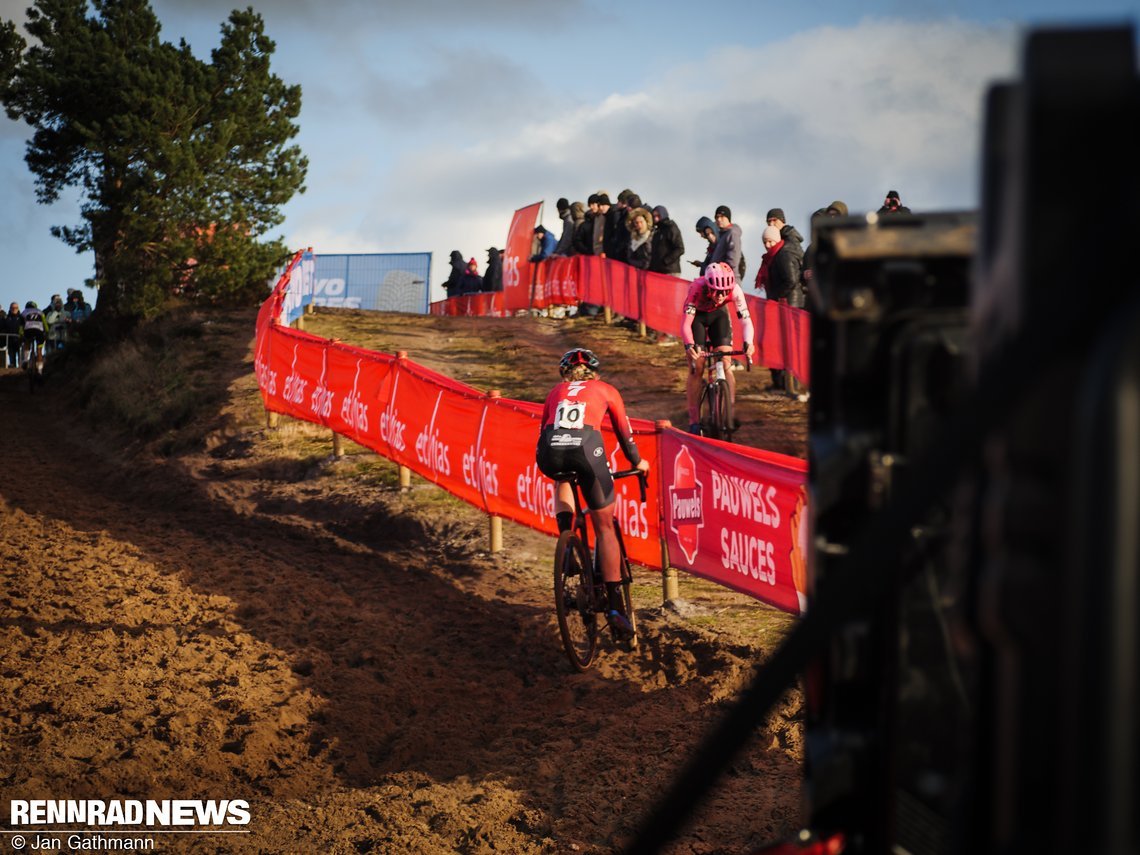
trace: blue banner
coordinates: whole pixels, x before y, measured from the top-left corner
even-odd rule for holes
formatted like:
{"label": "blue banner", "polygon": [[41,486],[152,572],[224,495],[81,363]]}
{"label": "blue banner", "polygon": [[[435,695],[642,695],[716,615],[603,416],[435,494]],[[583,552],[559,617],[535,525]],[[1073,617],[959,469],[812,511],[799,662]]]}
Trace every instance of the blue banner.
{"label": "blue banner", "polygon": [[426,314],[429,310],[430,273],[431,253],[386,253],[382,254],[316,254],[312,281],[311,302],[319,306]]}

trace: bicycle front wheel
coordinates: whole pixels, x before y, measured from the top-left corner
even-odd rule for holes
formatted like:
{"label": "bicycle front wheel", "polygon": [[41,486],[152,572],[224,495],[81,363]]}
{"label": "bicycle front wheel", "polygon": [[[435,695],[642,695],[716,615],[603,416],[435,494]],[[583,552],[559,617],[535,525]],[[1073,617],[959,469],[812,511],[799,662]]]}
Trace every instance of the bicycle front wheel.
{"label": "bicycle front wheel", "polygon": [[614,525],[619,546],[622,596],[625,614],[633,630],[633,634],[626,640],[628,649],[632,650],[638,647],[637,622],[631,594],[632,576],[631,568],[628,559],[620,526],[615,518]]}
{"label": "bicycle front wheel", "polygon": [[720,387],[717,398],[717,406],[718,438],[726,441],[730,441],[734,430],[732,398],[726,381],[718,380],[716,384]]}
{"label": "bicycle front wheel", "polygon": [[722,380],[717,380],[711,383],[707,383],[702,390],[700,402],[700,421],[705,435],[715,439],[728,439],[731,422],[731,404],[726,381]]}
{"label": "bicycle front wheel", "polygon": [[559,628],[565,650],[572,666],[578,671],[586,671],[592,663],[598,646],[598,626],[595,605],[597,593],[594,589],[589,558],[581,541],[574,532],[567,531],[560,534],[557,544],[554,568],[554,595]]}

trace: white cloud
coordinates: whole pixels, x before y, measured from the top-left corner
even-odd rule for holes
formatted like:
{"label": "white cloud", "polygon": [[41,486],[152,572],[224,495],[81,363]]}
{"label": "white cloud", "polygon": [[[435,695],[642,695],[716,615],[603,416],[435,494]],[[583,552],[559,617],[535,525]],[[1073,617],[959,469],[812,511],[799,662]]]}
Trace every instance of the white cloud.
{"label": "white cloud", "polygon": [[[731,47],[677,66],[643,91],[615,91],[592,105],[566,110],[557,104],[531,98],[502,113],[498,127],[397,152],[388,171],[369,180],[368,200],[334,224],[321,217],[325,234],[340,231],[336,251],[434,251],[433,282],[440,281],[451,248],[482,259],[486,246],[502,246],[514,209],[543,198],[547,203],[544,222],[558,228],[553,202],[560,196],[583,200],[593,190],[633,188],[649,203],[666,205],[696,256],[694,222],[723,202],[745,231],[745,251],[758,267],[762,219],[768,208],[780,206],[806,236],[810,212],[840,197],[855,211],[876,209],[887,189],[898,189],[911,208],[931,210],[976,205],[980,120],[986,84],[1013,73],[1016,33],[964,23],[906,24],[871,20],[852,28],[821,28],[760,48]],[[301,236],[307,216],[291,221],[293,236]]]}

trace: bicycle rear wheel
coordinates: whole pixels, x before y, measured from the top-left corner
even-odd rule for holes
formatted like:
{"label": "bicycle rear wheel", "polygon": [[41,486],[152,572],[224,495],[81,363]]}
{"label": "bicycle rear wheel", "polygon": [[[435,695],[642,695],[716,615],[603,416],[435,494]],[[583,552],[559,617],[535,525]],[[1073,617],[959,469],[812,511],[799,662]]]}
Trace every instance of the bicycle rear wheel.
{"label": "bicycle rear wheel", "polygon": [[557,543],[554,570],[554,595],[559,628],[565,650],[572,666],[579,671],[586,671],[592,663],[598,646],[598,626],[595,605],[597,593],[594,589],[589,558],[581,541],[573,531],[561,532]]}
{"label": "bicycle rear wheel", "polygon": [[26,368],[29,384],[29,393],[34,394],[37,386],[42,380],[42,356],[33,349],[29,353],[29,357],[26,364]]}

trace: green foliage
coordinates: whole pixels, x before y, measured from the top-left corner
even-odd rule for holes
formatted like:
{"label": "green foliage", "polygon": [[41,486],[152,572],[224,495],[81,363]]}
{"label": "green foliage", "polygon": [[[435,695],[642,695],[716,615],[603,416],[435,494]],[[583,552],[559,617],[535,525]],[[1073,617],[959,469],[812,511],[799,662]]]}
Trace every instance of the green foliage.
{"label": "green foliage", "polygon": [[288,253],[280,241],[265,238],[283,219],[279,208],[302,188],[308,162],[290,141],[297,133],[301,88],[284,84],[269,68],[275,45],[265,34],[262,19],[251,9],[233,12],[221,28],[221,40],[208,63],[196,59],[185,41],[176,46],[160,39],[160,25],[147,0],[93,0],[90,14],[87,0],[37,0],[28,13],[27,31],[35,40],[28,46],[9,22],[0,22],[0,96],[10,117],[26,121],[34,130],[25,155],[41,202],[51,203],[69,186],[83,189],[80,224],[56,227],[52,232],[79,251],[95,251],[99,312],[128,317],[152,317],[173,294],[210,303],[249,304],[264,295],[267,282]]}

